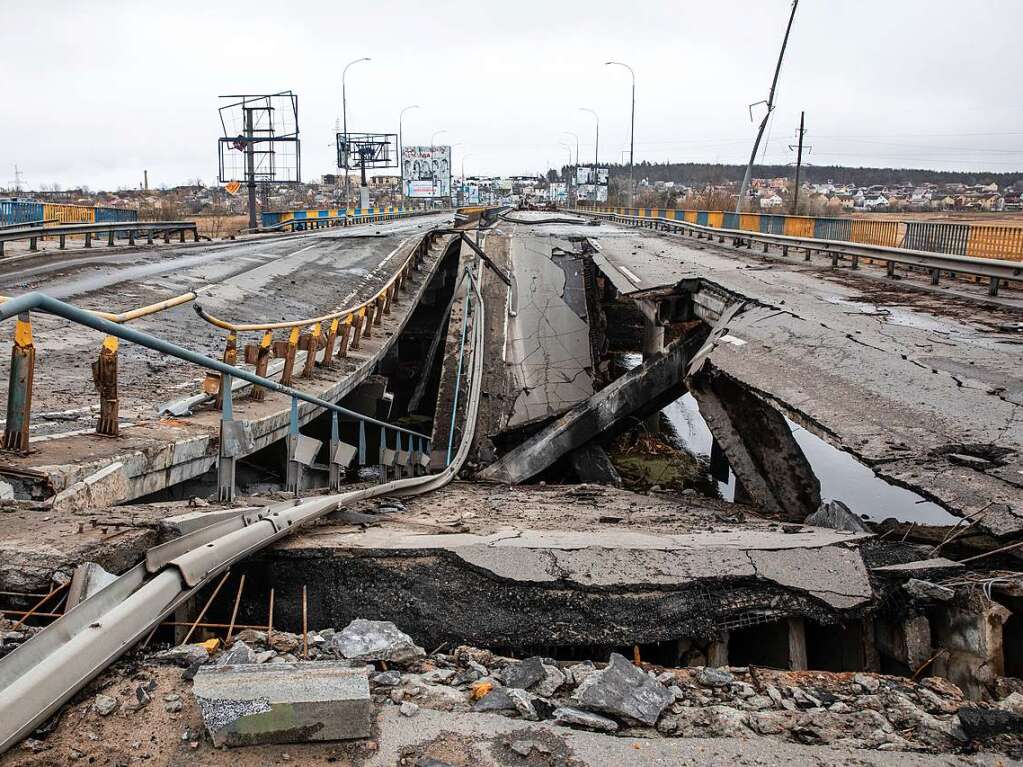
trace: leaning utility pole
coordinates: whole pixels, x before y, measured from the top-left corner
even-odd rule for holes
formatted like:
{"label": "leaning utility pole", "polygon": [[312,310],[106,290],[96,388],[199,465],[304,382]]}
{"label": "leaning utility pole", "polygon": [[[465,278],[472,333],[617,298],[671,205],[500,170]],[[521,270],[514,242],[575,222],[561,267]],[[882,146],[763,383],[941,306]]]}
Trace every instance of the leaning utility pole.
{"label": "leaning utility pole", "polygon": [[[781,67],[789,36],[799,0],[793,0],[790,16],[779,55],[768,99],[766,105],[767,109],[758,131],[740,189],[735,212],[741,212],[743,201],[750,184],[752,168],[766,127],[774,107],[775,94]],[[752,109],[753,104],[749,106],[752,119]]]}
{"label": "leaning utility pole", "polygon": [[800,173],[803,149],[803,140],[805,132],[805,111],[801,111],[800,126],[798,130],[798,141],[797,158],[795,172],[794,192],[791,215],[797,215],[797,210],[800,185]]}

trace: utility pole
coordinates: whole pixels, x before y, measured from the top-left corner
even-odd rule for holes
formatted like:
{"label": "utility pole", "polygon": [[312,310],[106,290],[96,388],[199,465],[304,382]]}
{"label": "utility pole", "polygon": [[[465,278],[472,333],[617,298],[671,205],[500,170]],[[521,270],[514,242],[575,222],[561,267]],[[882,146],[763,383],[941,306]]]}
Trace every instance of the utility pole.
{"label": "utility pole", "polygon": [[[800,126],[798,130],[798,141],[797,158],[795,172],[795,179],[794,194],[791,212],[791,215],[797,215],[798,200],[800,185],[800,176],[803,148],[803,140],[805,132],[805,111],[801,111]],[[790,144],[789,149],[793,148]]]}
{"label": "utility pole", "polygon": [[[758,131],[740,189],[735,212],[741,212],[743,202],[750,184],[752,168],[765,130],[774,107],[774,99],[783,59],[799,0],[793,0],[791,11],[782,44],[767,101],[758,103],[766,103],[766,112],[760,125]],[[750,114],[752,120],[752,108],[755,104],[750,106]]]}
{"label": "utility pole", "polygon": [[244,118],[246,165],[248,199],[249,229],[254,231],[257,227],[256,210],[256,192],[254,146],[254,121],[252,108],[244,108]]}

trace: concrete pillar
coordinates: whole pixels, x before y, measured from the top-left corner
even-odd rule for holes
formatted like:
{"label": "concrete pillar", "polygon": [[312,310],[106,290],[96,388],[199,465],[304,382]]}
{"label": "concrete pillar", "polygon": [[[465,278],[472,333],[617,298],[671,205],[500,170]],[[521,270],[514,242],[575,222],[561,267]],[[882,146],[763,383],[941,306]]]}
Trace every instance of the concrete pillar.
{"label": "concrete pillar", "polygon": [[729,665],[728,652],[728,645],[729,635],[727,631],[721,634],[717,639],[711,641],[708,646],[707,653],[707,665],[714,667],[723,667]]}
{"label": "concrete pillar", "polygon": [[788,666],[789,670],[798,671],[807,670],[808,665],[806,639],[804,619],[800,617],[788,618]]}
{"label": "concrete pillar", "polygon": [[737,499],[740,495],[738,488],[756,504],[778,518],[799,522],[818,509],[820,502],[820,484],[781,413],[746,387],[707,364],[697,373],[686,381],[711,432],[726,457],[737,479]]}
{"label": "concrete pillar", "polygon": [[[664,351],[665,329],[644,315],[644,322],[642,352],[644,362]],[[648,431],[653,434],[659,433],[661,415],[659,411],[648,416],[645,420],[645,425]]]}
{"label": "concrete pillar", "polygon": [[934,674],[948,679],[960,687],[969,699],[980,700],[990,697],[990,690],[996,678],[1004,675],[1004,649],[1003,626],[1011,614],[1006,608],[978,594],[971,597],[967,603],[955,602],[939,612],[934,619],[935,646],[943,651],[933,663]]}

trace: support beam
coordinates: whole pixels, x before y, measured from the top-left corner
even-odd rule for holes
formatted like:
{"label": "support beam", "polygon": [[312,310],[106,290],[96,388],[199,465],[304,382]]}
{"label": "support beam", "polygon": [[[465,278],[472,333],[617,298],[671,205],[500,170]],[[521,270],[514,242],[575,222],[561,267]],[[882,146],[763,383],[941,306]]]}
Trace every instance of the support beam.
{"label": "support beam", "polygon": [[683,374],[686,362],[684,338],[669,345],[664,354],[648,361],[628,372],[583,402],[579,404],[528,440],[485,469],[478,475],[480,479],[511,483],[524,482],[550,466],[567,453],[586,444],[598,435],[624,428],[636,417],[644,417],[658,410],[684,393]]}

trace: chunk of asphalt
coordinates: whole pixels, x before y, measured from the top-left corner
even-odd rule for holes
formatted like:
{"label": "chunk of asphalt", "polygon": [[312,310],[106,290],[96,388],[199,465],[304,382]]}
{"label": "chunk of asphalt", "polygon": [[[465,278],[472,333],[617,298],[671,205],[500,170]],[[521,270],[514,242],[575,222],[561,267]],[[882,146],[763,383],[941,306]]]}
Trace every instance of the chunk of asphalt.
{"label": "chunk of asphalt", "polygon": [[415,644],[411,637],[398,629],[395,624],[387,621],[373,621],[362,619],[356,619],[329,640],[330,648],[337,650],[344,658],[368,661],[382,661],[403,664],[411,663],[425,656],[425,650]]}
{"label": "chunk of asphalt", "polygon": [[527,689],[546,677],[546,673],[541,658],[534,656],[526,659],[514,665],[509,666],[503,670],[504,685],[510,688]]}
{"label": "chunk of asphalt", "polygon": [[632,722],[637,722],[650,726],[655,725],[662,711],[674,701],[674,696],[662,685],[618,653],[612,653],[609,664],[602,670],[591,673],[577,688],[572,699],[578,707],[587,710],[610,714]]}

